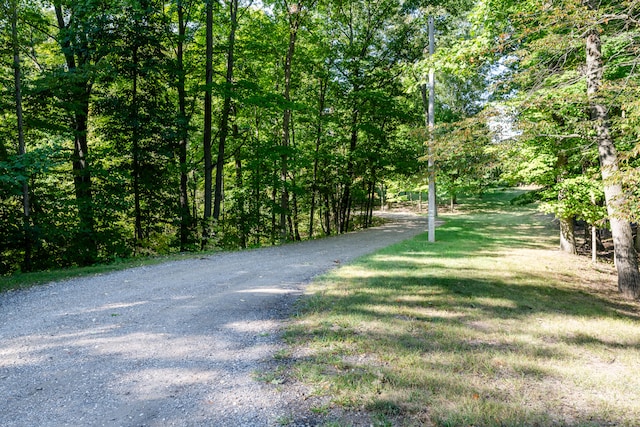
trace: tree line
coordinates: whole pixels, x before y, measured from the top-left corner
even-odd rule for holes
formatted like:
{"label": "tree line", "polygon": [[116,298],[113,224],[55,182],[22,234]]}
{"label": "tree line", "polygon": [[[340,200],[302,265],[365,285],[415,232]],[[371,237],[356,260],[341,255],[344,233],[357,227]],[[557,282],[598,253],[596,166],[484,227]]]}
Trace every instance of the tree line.
{"label": "tree line", "polygon": [[388,178],[417,174],[424,149],[422,137],[415,132],[420,123],[420,104],[402,83],[403,65],[421,59],[426,44],[420,2],[384,1],[294,1],[92,0],[70,1],[6,0],[1,3],[2,52],[0,117],[0,273],[89,264],[144,254],[202,250],[217,247],[248,247],[344,232],[368,225],[380,185]]}
{"label": "tree line", "polygon": [[[635,1],[531,0],[380,0],[269,0],[166,0],[3,0],[1,7],[0,112],[0,273],[89,264],[148,254],[257,246],[344,232],[371,224],[373,207],[389,189],[422,193],[426,188],[426,108],[421,99],[430,69],[436,69],[436,127],[433,139],[439,196],[454,207],[458,193],[478,193],[492,184],[535,184],[543,188],[534,195],[559,219],[563,249],[575,252],[575,220],[612,232],[621,291],[632,298],[640,296],[640,279],[631,228],[639,216],[638,166],[639,140],[638,68],[640,7]],[[427,16],[436,17],[436,54],[428,56]],[[494,130],[502,124],[511,130],[500,138]]]}

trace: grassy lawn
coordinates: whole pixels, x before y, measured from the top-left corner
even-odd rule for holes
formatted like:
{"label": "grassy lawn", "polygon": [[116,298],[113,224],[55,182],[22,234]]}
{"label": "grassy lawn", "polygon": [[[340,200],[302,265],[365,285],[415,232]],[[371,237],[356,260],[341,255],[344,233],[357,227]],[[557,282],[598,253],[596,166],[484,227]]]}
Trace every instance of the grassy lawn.
{"label": "grassy lawn", "polygon": [[134,258],[122,260],[116,263],[106,264],[99,264],[92,266],[34,272],[22,273],[18,273],[6,276],[0,276],[0,292],[19,289],[34,286],[81,277],[94,276],[137,267],[160,264],[165,262],[184,259],[192,257],[198,257],[205,256],[207,253],[188,254],[178,254],[163,256]]}
{"label": "grassy lawn", "polygon": [[[640,426],[640,304],[619,299],[612,265],[594,267],[589,260],[558,252],[556,232],[549,219],[528,208],[512,207],[508,202],[516,193],[504,191],[462,205],[462,213],[442,215],[446,223],[436,231],[437,243],[428,244],[426,234],[386,249],[340,269],[315,282],[287,334],[291,375],[314,388],[316,396],[328,396],[329,402],[312,411],[327,414],[331,408],[371,411],[376,425],[503,426]],[[326,425],[350,425],[335,419]]]}

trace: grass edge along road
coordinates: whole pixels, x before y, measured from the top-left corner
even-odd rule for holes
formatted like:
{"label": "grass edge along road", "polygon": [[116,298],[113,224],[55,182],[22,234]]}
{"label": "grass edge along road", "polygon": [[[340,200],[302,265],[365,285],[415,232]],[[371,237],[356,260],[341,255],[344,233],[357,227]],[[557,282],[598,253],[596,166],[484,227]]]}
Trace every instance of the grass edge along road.
{"label": "grass edge along road", "polygon": [[462,206],[463,213],[442,215],[446,223],[437,230],[437,243],[427,243],[426,234],[382,250],[322,277],[310,289],[285,337],[290,346],[287,357],[290,375],[314,388],[316,396],[324,396],[324,403],[311,411],[327,414],[327,425],[346,425],[330,418],[332,408],[369,411],[377,425],[501,426],[570,426],[640,425],[640,374],[640,306],[617,295],[615,273],[610,265],[593,266],[588,259],[558,252],[556,233],[550,219],[532,209],[510,206],[508,201],[518,193],[509,191],[490,195]]}

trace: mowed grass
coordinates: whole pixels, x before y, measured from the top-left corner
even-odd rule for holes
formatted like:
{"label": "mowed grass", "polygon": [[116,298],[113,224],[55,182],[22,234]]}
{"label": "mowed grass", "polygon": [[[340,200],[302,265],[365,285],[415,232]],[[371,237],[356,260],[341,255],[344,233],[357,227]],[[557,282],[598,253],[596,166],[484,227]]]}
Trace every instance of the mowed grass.
{"label": "mowed grass", "polygon": [[[330,406],[348,410],[368,410],[378,425],[496,426],[640,426],[640,304],[621,299],[616,292],[616,279],[612,266],[593,266],[589,260],[558,252],[556,232],[549,219],[531,209],[511,207],[508,202],[516,193],[507,191],[465,204],[461,213],[441,215],[447,223],[436,230],[437,243],[427,243],[426,234],[386,249],[325,276],[313,285],[286,337],[291,347],[292,376],[313,387],[317,396],[330,396]],[[327,419],[327,425],[344,425],[339,421]]]}
{"label": "mowed grass", "polygon": [[220,252],[219,250],[211,250],[213,251],[195,252],[187,252],[164,255],[143,256],[131,258],[119,259],[107,264],[97,264],[90,266],[65,268],[31,272],[20,272],[5,276],[0,276],[0,293],[20,289],[78,278],[98,276],[118,271],[126,270],[141,267],[152,266],[174,261],[180,261],[188,259],[205,258],[210,255],[214,255]]}
{"label": "mowed grass", "polygon": [[23,273],[21,272],[6,276],[0,276],[0,292],[22,289],[54,282],[62,281],[77,278],[96,276],[122,270],[144,266],[156,265],[166,262],[184,259],[197,256],[194,254],[178,254],[176,255],[162,256],[143,258],[137,258],[121,260],[115,263],[107,264],[100,264],[84,267],[74,267],[62,269],[32,272]]}

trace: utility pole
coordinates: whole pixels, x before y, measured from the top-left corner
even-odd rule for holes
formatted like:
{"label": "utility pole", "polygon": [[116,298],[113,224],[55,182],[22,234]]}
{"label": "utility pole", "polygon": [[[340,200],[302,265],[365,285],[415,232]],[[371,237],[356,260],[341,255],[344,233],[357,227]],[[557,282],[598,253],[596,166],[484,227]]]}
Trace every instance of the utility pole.
{"label": "utility pole", "polygon": [[[432,65],[429,71],[429,89],[428,112],[428,128],[429,132],[428,155],[428,242],[435,242],[436,196],[435,173],[435,166],[433,150],[435,119],[435,71]],[[429,56],[432,57],[435,49],[434,24],[434,19],[431,15],[428,20],[429,42]]]}

